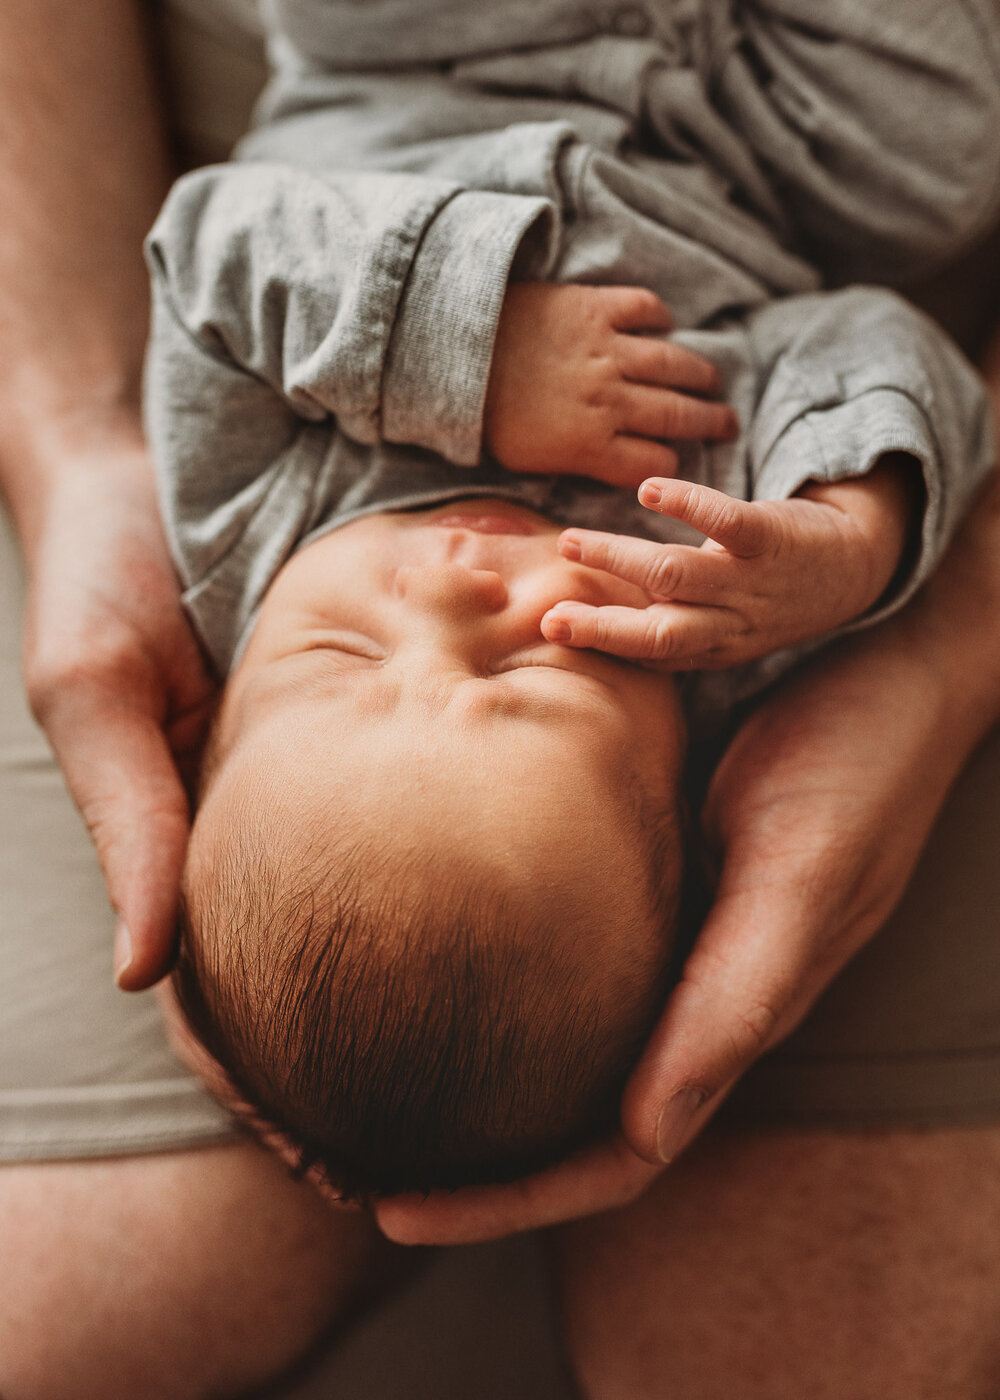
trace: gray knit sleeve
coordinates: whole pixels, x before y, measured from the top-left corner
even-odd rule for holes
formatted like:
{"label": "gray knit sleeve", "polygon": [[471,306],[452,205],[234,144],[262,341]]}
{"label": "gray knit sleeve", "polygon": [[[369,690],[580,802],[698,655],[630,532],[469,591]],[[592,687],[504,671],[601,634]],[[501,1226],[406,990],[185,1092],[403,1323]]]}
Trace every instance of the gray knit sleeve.
{"label": "gray knit sleeve", "polygon": [[277,165],[250,163],[206,168],[187,176],[175,186],[148,240],[147,254],[157,295],[199,348],[234,365],[270,389],[299,418],[316,421],[333,415],[340,430],[361,442],[402,441],[438,452],[456,463],[473,466],[479,457],[483,403],[497,321],[511,263],[529,229],[542,239],[552,234],[553,207],[543,199],[465,190],[451,180],[394,173],[317,174]]}

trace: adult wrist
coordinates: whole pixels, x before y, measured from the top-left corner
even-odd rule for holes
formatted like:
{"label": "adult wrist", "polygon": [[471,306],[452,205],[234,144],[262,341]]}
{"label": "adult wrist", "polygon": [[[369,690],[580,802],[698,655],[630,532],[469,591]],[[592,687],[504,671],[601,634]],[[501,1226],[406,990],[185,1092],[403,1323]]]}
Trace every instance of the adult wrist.
{"label": "adult wrist", "polygon": [[977,502],[937,574],[925,586],[915,601],[877,632],[872,641],[909,655],[923,670],[923,683],[942,699],[942,743],[952,739],[971,750],[1000,719],[1000,551],[1000,477],[995,476]]}
{"label": "adult wrist", "polygon": [[0,440],[0,483],[30,567],[46,522],[68,497],[78,500],[81,490],[104,491],[113,488],[116,492],[148,498],[155,510],[155,484],[138,409],[125,406],[103,408],[93,405],[40,422],[25,432],[9,421]]}

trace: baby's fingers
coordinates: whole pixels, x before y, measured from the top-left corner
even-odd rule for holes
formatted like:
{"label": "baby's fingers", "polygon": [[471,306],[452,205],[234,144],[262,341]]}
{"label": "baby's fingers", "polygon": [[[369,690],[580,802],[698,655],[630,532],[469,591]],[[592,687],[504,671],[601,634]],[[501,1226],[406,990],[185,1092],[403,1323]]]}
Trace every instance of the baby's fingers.
{"label": "baby's fingers", "polygon": [[594,289],[596,296],[600,298],[607,310],[611,324],[618,330],[640,332],[644,331],[666,332],[672,329],[673,319],[670,310],[660,298],[650,290],[640,287],[621,286]]}
{"label": "baby's fingers", "polygon": [[725,585],[731,558],[725,553],[678,545],[665,545],[633,537],[586,530],[567,530],[559,538],[559,548],[564,557],[607,572],[635,584],[655,597],[690,602],[711,602]]}
{"label": "baby's fingers", "polygon": [[631,382],[710,394],[717,394],[721,385],[721,378],[715,366],[702,356],[673,341],[642,335],[625,335],[618,344],[619,361],[624,377]]}
{"label": "baby's fingers", "polygon": [[765,552],[776,541],[773,517],[757,503],[741,501],[710,488],[679,480],[653,479],[642,484],[637,498],[647,508],[685,523],[739,557],[750,558]]}
{"label": "baby's fingers", "polygon": [[671,448],[660,442],[641,437],[619,433],[601,453],[596,463],[580,471],[610,485],[633,490],[643,478],[655,473],[658,477],[673,473],[677,466],[677,455]]}
{"label": "baby's fingers", "polygon": [[625,425],[629,431],[650,437],[689,440],[715,439],[728,440],[738,433],[738,421],[730,406],[665,389],[642,384],[628,385],[625,401]]}
{"label": "baby's fingers", "polygon": [[725,664],[727,643],[733,632],[733,620],[725,609],[705,608],[676,604],[655,604],[645,609],[611,606],[595,607],[566,600],[556,605],[542,617],[541,630],[547,640],[564,645],[592,649],[671,670],[697,669]]}

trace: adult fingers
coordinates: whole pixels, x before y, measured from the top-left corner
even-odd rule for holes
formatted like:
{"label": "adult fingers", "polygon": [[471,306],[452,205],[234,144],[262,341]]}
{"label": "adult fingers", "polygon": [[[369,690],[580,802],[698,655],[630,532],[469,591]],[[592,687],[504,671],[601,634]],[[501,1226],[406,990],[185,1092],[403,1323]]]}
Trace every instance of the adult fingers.
{"label": "adult fingers", "polygon": [[623,426],[631,433],[657,438],[688,440],[716,439],[729,440],[738,433],[738,421],[732,409],[727,405],[648,385],[630,384],[624,387],[622,402]]}
{"label": "adult fingers", "polygon": [[672,328],[673,320],[670,310],[656,294],[646,288],[636,287],[604,287],[595,289],[605,307],[614,328],[623,331],[668,331]]}
{"label": "adult fingers", "polygon": [[685,523],[739,557],[753,557],[763,552],[774,542],[773,524],[766,512],[754,509],[754,503],[740,501],[713,489],[688,482],[656,479],[645,482],[639,489],[638,500],[647,508]]}
{"label": "adult fingers", "polygon": [[585,1151],[552,1168],[508,1185],[463,1188],[454,1193],[436,1192],[424,1197],[415,1193],[387,1198],[374,1206],[377,1223],[387,1237],[399,1243],[417,1245],[479,1243],[527,1230],[540,1228],[625,1205],[639,1196],[657,1176],[661,1168],[639,1158],[620,1136]]}
{"label": "adult fingers", "polygon": [[726,587],[726,576],[733,561],[727,553],[680,545],[666,545],[633,537],[587,530],[574,529],[563,532],[557,545],[564,557],[613,574],[665,599],[695,602],[710,600]]}
{"label": "adult fingers", "polygon": [[621,337],[618,354],[621,371],[627,380],[638,383],[662,386],[708,394],[717,394],[721,385],[721,378],[717,369],[711,362],[695,352],[670,340],[655,339],[647,336],[626,336]]}
{"label": "adult fingers", "polygon": [[128,699],[94,686],[77,684],[55,697],[35,694],[35,706],[97,849],[112,904],[118,916],[114,968],[120,986],[135,991],[152,984],[167,971],[173,955],[173,925],[188,830],[188,803],[164,735],[155,717],[130,704]]}
{"label": "adult fingers", "polygon": [[644,609],[619,606],[595,607],[569,600],[557,604],[542,617],[541,630],[546,639],[554,643],[594,649],[624,658],[679,670],[728,664],[727,649],[736,634],[736,625],[729,609],[683,604],[654,604]]}

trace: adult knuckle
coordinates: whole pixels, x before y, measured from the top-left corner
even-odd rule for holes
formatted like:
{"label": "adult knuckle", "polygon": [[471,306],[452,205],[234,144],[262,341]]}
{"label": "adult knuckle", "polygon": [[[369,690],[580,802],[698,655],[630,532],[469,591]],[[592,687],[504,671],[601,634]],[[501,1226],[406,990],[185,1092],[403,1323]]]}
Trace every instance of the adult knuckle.
{"label": "adult knuckle", "polygon": [[753,1053],[761,1052],[768,1045],[779,1020],[779,1011],[775,1003],[776,999],[756,998],[734,1012],[735,1021],[740,1033],[739,1039],[744,1048]]}
{"label": "adult knuckle", "polygon": [[60,703],[70,694],[77,692],[91,684],[93,660],[89,651],[75,647],[39,648],[25,656],[23,668],[25,687],[30,709],[35,719],[44,726]]}

